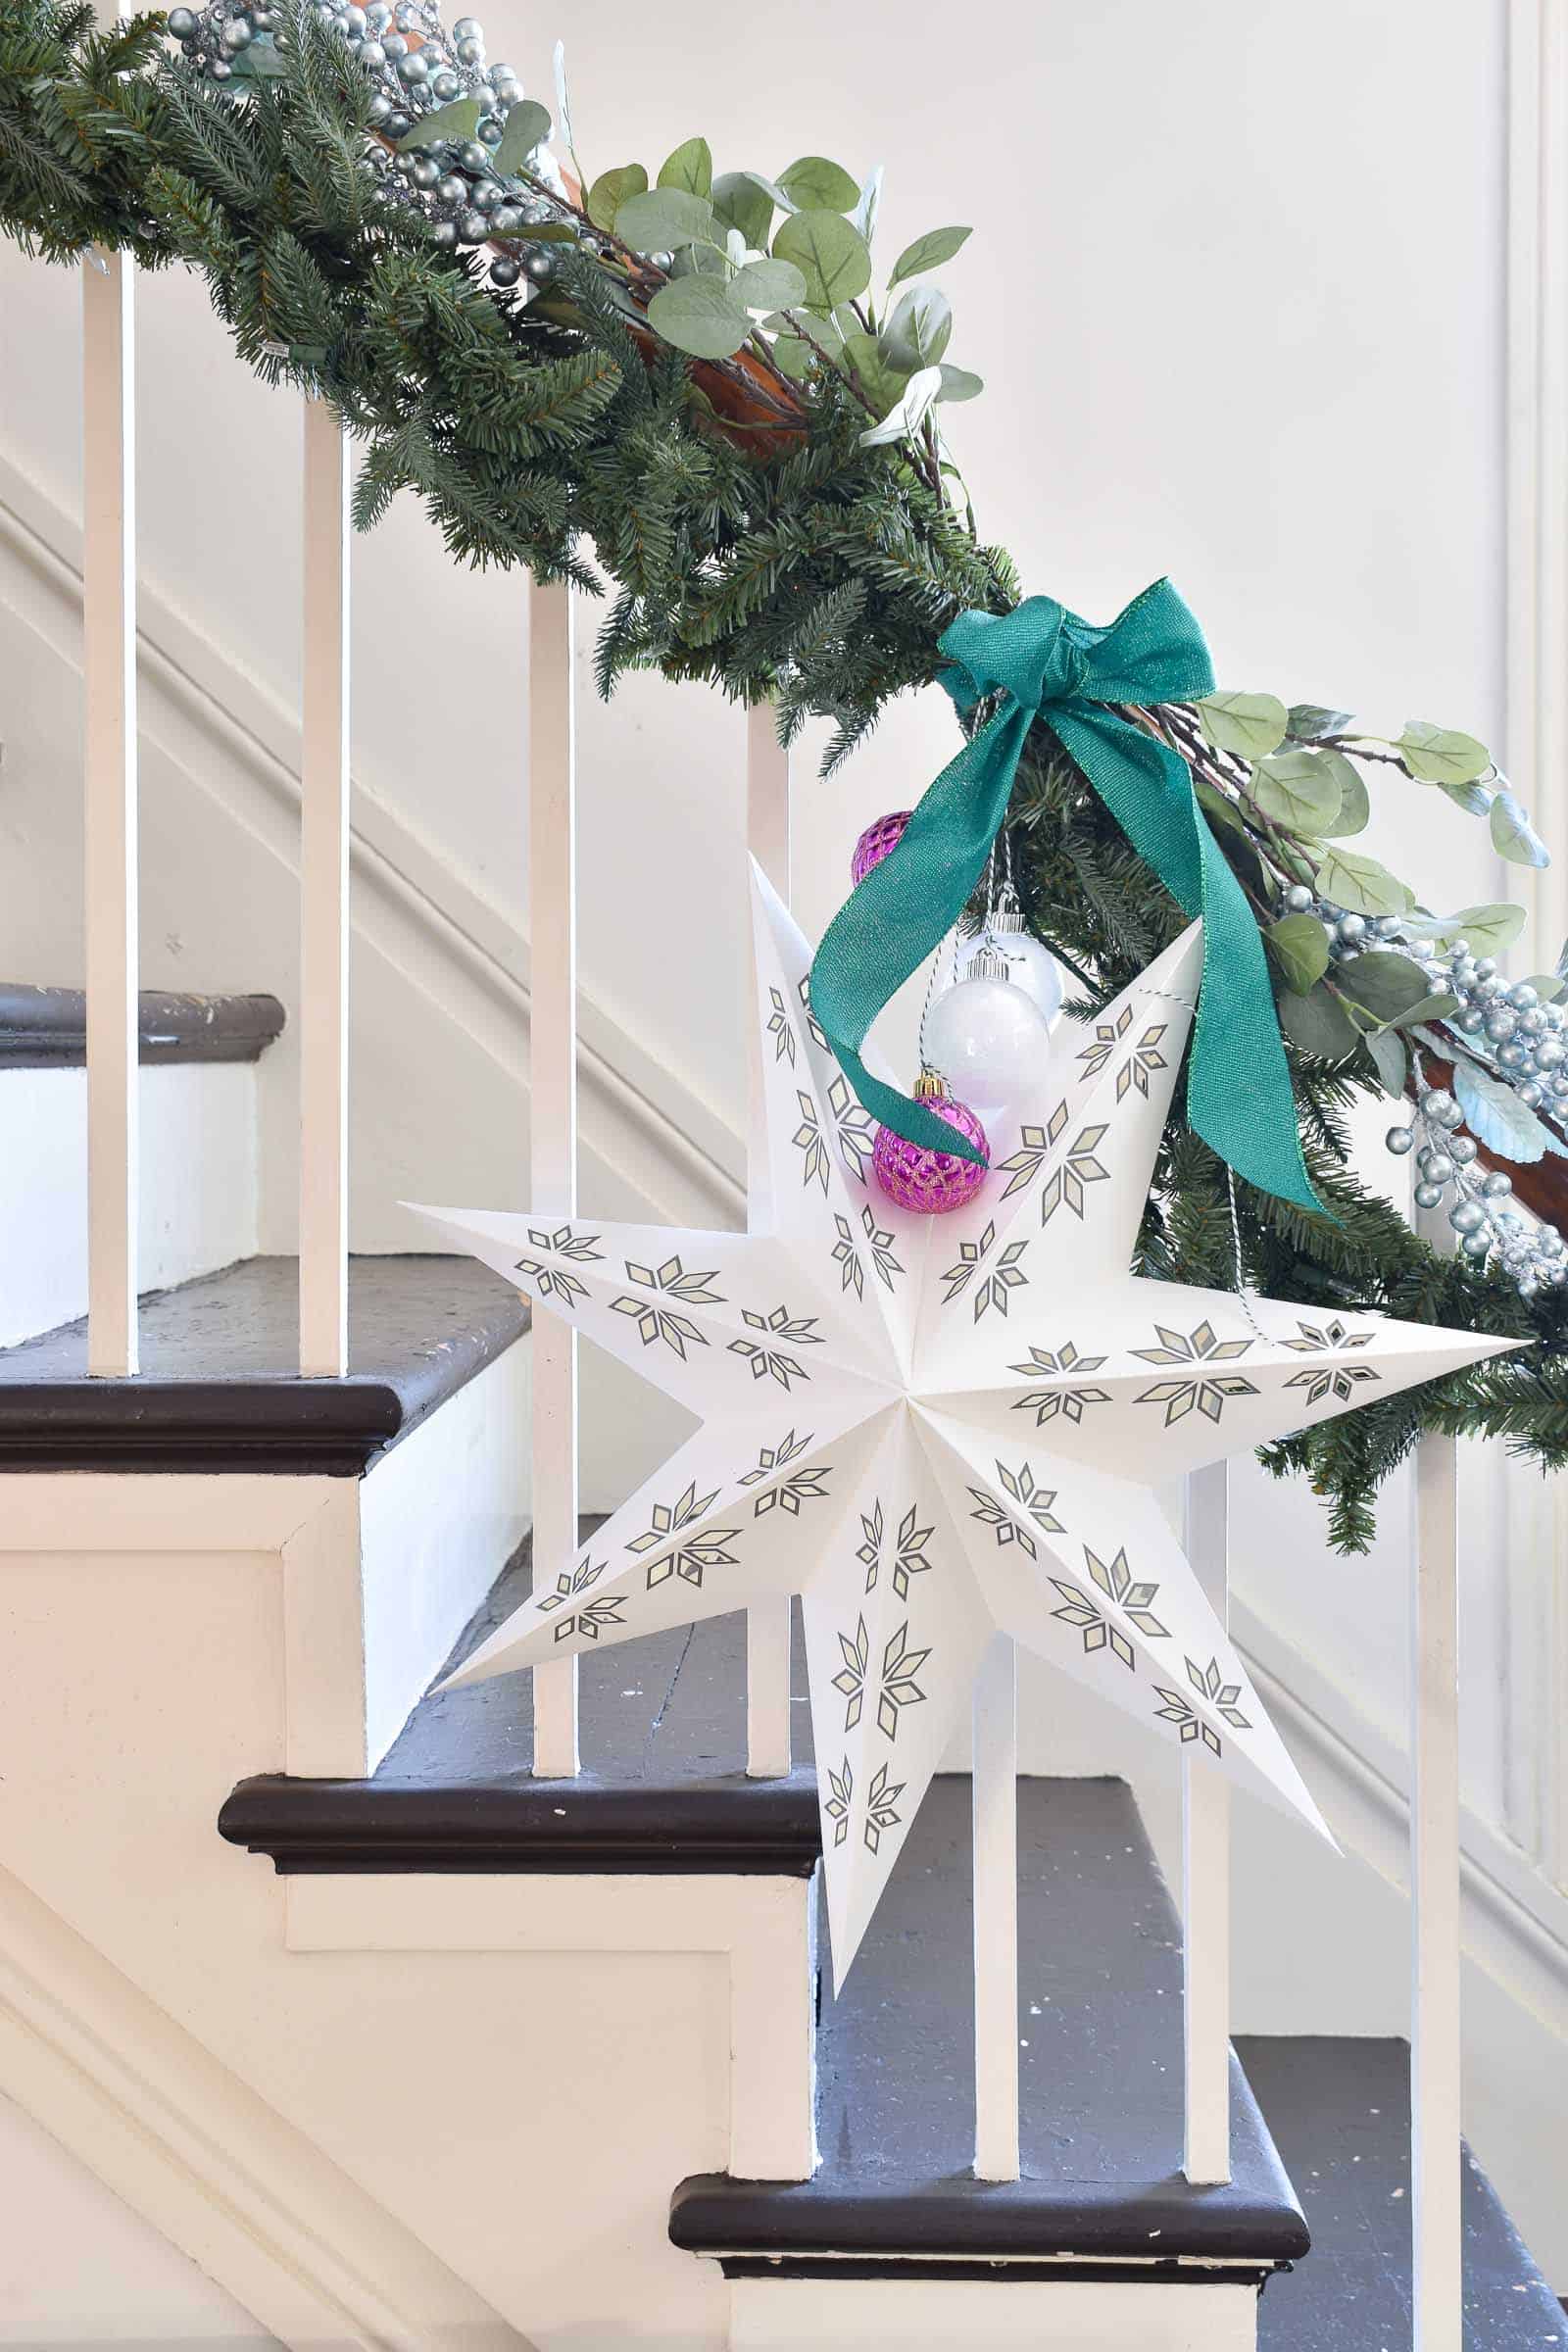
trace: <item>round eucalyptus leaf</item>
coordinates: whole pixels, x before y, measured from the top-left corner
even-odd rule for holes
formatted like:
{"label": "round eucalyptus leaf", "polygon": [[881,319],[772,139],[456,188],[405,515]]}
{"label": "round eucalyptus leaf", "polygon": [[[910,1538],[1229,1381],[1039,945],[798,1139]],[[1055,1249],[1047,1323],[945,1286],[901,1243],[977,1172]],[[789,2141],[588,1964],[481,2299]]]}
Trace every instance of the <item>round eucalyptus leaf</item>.
{"label": "round eucalyptus leaf", "polygon": [[1347,851],[1328,849],[1316,862],[1315,875],[1319,894],[1347,910],[1371,915],[1404,913],[1408,898],[1404,886],[1377,861]]}
{"label": "round eucalyptus leaf", "polygon": [[1386,1094],[1396,1100],[1402,1098],[1407,1077],[1408,1059],[1406,1047],[1396,1030],[1384,1030],[1368,1035],[1363,1042]]}
{"label": "round eucalyptus leaf", "polygon": [[1408,720],[1395,746],[1407,772],[1419,780],[1436,784],[1464,784],[1483,776],[1493,763],[1487,748],[1474,737],[1425,721]]}
{"label": "round eucalyptus leaf", "polygon": [[822,208],[796,212],[781,224],[771,247],[775,258],[793,263],[805,277],[808,301],[814,308],[830,311],[839,303],[852,301],[869,285],[871,274],[870,253],[861,235],[839,214]]}
{"label": "round eucalyptus leaf", "polygon": [[507,114],[502,139],[491,157],[492,169],[502,179],[514,175],[525,167],[529,158],[550,136],[552,121],[549,111],[535,99],[521,99]]}
{"label": "round eucalyptus leaf", "polygon": [[926,232],[905,249],[896,262],[889,279],[890,289],[907,279],[939,267],[957,253],[972,232],[970,227],[954,225]]}
{"label": "round eucalyptus leaf", "polygon": [[1353,835],[1365,829],[1370,817],[1370,800],[1364,780],[1353,762],[1337,750],[1320,750],[1314,756],[1322,762],[1338,784],[1340,799],[1338,812],[1331,821],[1318,827],[1318,834],[1338,838]]}
{"label": "round eucalyptus leaf", "polygon": [[1282,1029],[1296,1046],[1326,1060],[1337,1061],[1347,1058],[1360,1042],[1360,1032],[1334,996],[1321,983],[1304,997],[1288,991],[1277,1001]]}
{"label": "round eucalyptus leaf", "polygon": [[658,188],[626,197],[618,208],[615,233],[627,244],[644,254],[679,248],[711,237],[714,221],[712,204],[689,191],[670,188]]}
{"label": "round eucalyptus leaf", "polygon": [[789,310],[805,302],[807,288],[804,274],[792,263],[774,258],[765,258],[744,265],[730,281],[731,296],[747,309],[755,311]]}
{"label": "round eucalyptus leaf", "polygon": [[1489,823],[1493,845],[1505,860],[1537,868],[1545,867],[1550,861],[1549,853],[1531,823],[1527,812],[1511,792],[1497,793],[1490,808]]}
{"label": "round eucalyptus leaf", "polygon": [[731,301],[727,282],[721,277],[701,273],[672,280],[659,289],[648,305],[647,319],[664,341],[695,357],[711,360],[731,357],[748,339],[753,327],[748,315]]}
{"label": "round eucalyptus leaf", "polygon": [[[479,101],[472,98],[461,98],[436,108],[421,116],[397,144],[399,153],[416,153],[443,141],[464,142],[473,139],[480,117]],[[545,114],[545,127],[548,132],[549,117]]]}
{"label": "round eucalyptus leaf", "polygon": [[940,367],[941,384],[937,399],[949,402],[961,402],[975,398],[984,391],[984,380],[980,375],[944,362]]}
{"label": "round eucalyptus leaf", "polygon": [[876,337],[863,331],[858,331],[846,339],[843,348],[865,397],[879,416],[885,415],[902,399],[911,371],[891,365],[883,355]]}
{"label": "round eucalyptus leaf", "polygon": [[886,361],[909,370],[939,365],[953,333],[953,312],[947,297],[934,285],[924,284],[907,289],[899,299],[882,329],[878,342]]}
{"label": "round eucalyptus leaf", "polygon": [[648,192],[647,171],[638,163],[608,171],[594,181],[587,194],[586,208],[590,220],[607,232],[615,232],[620,206],[630,198]]}
{"label": "round eucalyptus leaf", "polygon": [[1330,958],[1328,935],[1323,924],[1312,913],[1290,913],[1271,925],[1265,935],[1266,943],[1277,963],[1289,990],[1305,997],[1327,970]]}
{"label": "round eucalyptus leaf", "polygon": [[824,210],[845,214],[854,211],[859,204],[861,192],[859,184],[839,165],[823,157],[807,156],[790,165],[779,176],[778,183],[798,210]]}
{"label": "round eucalyptus leaf", "polygon": [[665,161],[658,173],[656,185],[662,189],[681,190],[704,199],[710,197],[712,185],[712,159],[708,141],[700,136],[684,141]]}
{"label": "round eucalyptus leaf", "polygon": [[1343,993],[1383,1022],[1403,1020],[1429,997],[1429,982],[1423,969],[1409,957],[1393,951],[1375,950],[1342,960],[1336,976]]}
{"label": "round eucalyptus leaf", "polygon": [[1344,732],[1351,724],[1353,713],[1326,707],[1303,704],[1291,707],[1288,715],[1288,732],[1295,739],[1307,742],[1317,742],[1326,737]]}
{"label": "round eucalyptus leaf", "polygon": [[1257,760],[1249,789],[1251,799],[1264,815],[1294,833],[1314,837],[1327,831],[1341,808],[1341,786],[1321,753],[1298,748],[1265,757]]}
{"label": "round eucalyptus leaf", "polygon": [[1196,708],[1201,731],[1209,744],[1252,760],[1273,753],[1285,737],[1287,718],[1286,707],[1274,696],[1221,691],[1198,701]]}
{"label": "round eucalyptus leaf", "polygon": [[712,184],[711,199],[716,219],[726,229],[733,228],[741,234],[750,249],[766,250],[775,206],[772,197],[756,176],[743,172],[731,172],[719,176]]}

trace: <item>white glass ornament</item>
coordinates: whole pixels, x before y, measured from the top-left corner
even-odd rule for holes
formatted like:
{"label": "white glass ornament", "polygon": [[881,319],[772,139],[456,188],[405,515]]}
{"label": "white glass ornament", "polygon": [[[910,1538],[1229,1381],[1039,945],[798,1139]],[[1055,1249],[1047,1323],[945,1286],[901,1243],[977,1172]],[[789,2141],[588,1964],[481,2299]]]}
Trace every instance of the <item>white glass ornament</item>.
{"label": "white glass ornament", "polygon": [[[1032,1001],[1049,1028],[1060,1009],[1063,994],[1057,963],[1045,944],[1023,931],[1004,933],[1000,930],[988,946],[1006,962],[1009,981]],[[966,968],[966,976],[973,971],[976,958],[972,956]]]}
{"label": "white glass ornament", "polygon": [[983,1114],[1028,1098],[1040,1087],[1051,1048],[1048,1022],[1031,995],[1004,975],[1008,967],[997,952],[982,950],[971,961],[967,974],[933,1003],[922,1030],[924,1059],[946,1078],[954,1095]]}

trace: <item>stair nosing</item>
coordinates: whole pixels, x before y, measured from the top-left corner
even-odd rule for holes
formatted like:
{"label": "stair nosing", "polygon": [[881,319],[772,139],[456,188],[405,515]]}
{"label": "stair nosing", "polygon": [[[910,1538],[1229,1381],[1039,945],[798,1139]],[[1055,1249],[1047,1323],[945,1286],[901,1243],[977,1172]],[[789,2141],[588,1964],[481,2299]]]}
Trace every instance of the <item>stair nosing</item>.
{"label": "stair nosing", "polygon": [[[276,998],[265,993],[200,995],[142,990],[138,998],[138,1060],[143,1065],[255,1062],[285,1027],[285,1009]],[[0,1067],[54,1068],[82,1066],[86,1057],[85,994],[80,990],[0,982]]]}

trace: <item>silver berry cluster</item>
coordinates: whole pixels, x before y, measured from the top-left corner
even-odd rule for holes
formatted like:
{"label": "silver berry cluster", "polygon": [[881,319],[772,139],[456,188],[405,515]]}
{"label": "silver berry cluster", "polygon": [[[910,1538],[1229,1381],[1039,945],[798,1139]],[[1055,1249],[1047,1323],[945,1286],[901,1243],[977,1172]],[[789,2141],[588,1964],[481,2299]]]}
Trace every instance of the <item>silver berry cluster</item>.
{"label": "silver berry cluster", "polygon": [[[478,248],[564,216],[533,181],[564,194],[557,165],[543,147],[528,159],[529,180],[496,173],[492,158],[504,135],[508,111],[523,96],[520,81],[510,64],[488,62],[482,25],[471,16],[457,20],[449,34],[432,0],[369,0],[369,5],[337,6],[318,0],[318,21],[338,34],[372,85],[368,116],[380,137],[367,159],[393,196],[426,214],[437,246]],[[278,12],[265,0],[215,0],[201,11],[175,6],[168,22],[188,62],[211,80],[242,81],[266,70],[267,53],[273,48]],[[478,101],[480,113],[472,140],[439,141],[414,154],[395,151],[422,115],[466,97]],[[526,281],[525,290],[548,282],[558,265],[551,247],[543,245],[519,253],[494,252],[488,262],[490,283],[503,290]]]}
{"label": "silver berry cluster", "polygon": [[[1472,1054],[1510,1089],[1524,1106],[1561,1124],[1568,1115],[1568,1007],[1546,1001],[1530,981],[1508,982],[1491,956],[1477,956],[1463,937],[1443,946],[1411,935],[1400,916],[1368,918],[1320,900],[1303,884],[1287,892],[1286,905],[1292,913],[1313,912],[1325,923],[1331,958],[1343,966],[1370,949],[1395,947],[1423,969],[1433,995],[1451,995],[1459,1004],[1446,1023],[1465,1039]],[[1504,1171],[1479,1168],[1477,1141],[1465,1130],[1464,1113],[1449,1090],[1429,1086],[1416,1055],[1412,1055],[1417,1103],[1411,1123],[1391,1128],[1386,1145],[1397,1156],[1417,1152],[1415,1202],[1428,1211],[1448,1203],[1448,1219],[1466,1255],[1480,1262],[1495,1256],[1526,1298],[1568,1284],[1568,1247],[1558,1230],[1520,1211],[1512,1202],[1513,1183]]]}

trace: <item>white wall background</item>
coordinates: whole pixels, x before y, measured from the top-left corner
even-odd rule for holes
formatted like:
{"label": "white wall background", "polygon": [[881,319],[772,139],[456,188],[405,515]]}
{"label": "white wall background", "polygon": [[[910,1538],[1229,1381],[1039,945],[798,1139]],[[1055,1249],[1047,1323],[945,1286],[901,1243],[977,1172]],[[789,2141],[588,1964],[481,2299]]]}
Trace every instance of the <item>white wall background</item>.
{"label": "white wall background", "polygon": [[[1505,0],[1326,0],[1311,12],[1227,0],[985,3],[977,8],[801,0],[781,20],[721,22],[698,0],[605,0],[582,24],[490,0],[490,41],[548,101],[549,45],[565,32],[581,152],[590,172],[708,133],[719,168],[776,169],[804,150],[887,169],[880,251],[947,220],[975,221],[973,242],[942,274],[958,311],[954,356],[988,378],[987,396],[951,419],[985,530],[1012,548],[1027,583],[1100,618],[1168,570],[1205,622],[1222,683],[1342,703],[1392,732],[1411,713],[1499,734],[1504,714]],[[356,552],[354,755],[362,833],[381,858],[362,896],[354,1074],[355,1239],[362,1248],[407,1244],[397,1198],[514,1200],[527,1128],[520,1007],[522,593],[449,569],[419,514],[405,507]],[[295,991],[289,827],[242,746],[200,723],[204,694],[236,710],[277,767],[298,697],[298,411],[242,376],[196,285],[172,276],[141,287],[142,543],[162,638],[196,688],[148,752],[146,983]],[[743,963],[741,720],[716,700],[641,680],[608,713],[582,695],[583,983],[623,1068],[700,1147],[679,1169],[653,1129],[589,1153],[588,1205],[731,1214],[743,1075],[737,986]],[[1311,1496],[1239,1476],[1237,1583],[1250,1628],[1346,1746],[1381,1770],[1400,1745],[1404,1700],[1406,1503],[1395,1491],[1370,1560],[1333,1559]],[[0,600],[0,962],[22,979],[79,977],[77,735],[69,641],[13,530]],[[1516,1682],[1532,1564],[1505,1558],[1498,1464],[1467,1469],[1465,1795],[1530,1934],[1561,1904],[1520,1841],[1516,1792],[1533,1721]],[[1295,1932],[1245,1945],[1244,2025],[1394,2031],[1399,1986],[1399,1915],[1305,1861],[1272,1824],[1246,1849]],[[75,284],[0,254],[0,502],[57,545],[79,500]],[[911,801],[954,745],[947,700],[935,691],[896,710],[850,770],[826,785],[799,768],[796,904],[813,931],[843,896],[849,844],[871,814]],[[1381,785],[1371,836],[1438,904],[1502,895],[1482,828],[1397,779]],[[265,1234],[286,1247],[292,1219],[292,1062],[286,1044],[268,1068]],[[1494,2107],[1484,2155],[1568,2283],[1561,2183],[1531,2186]],[[622,1391],[600,1408],[600,1444],[626,1473],[673,1432]],[[1532,2073],[1561,2065],[1564,2014],[1533,1992]],[[1054,1691],[1040,1697],[1041,1763],[1067,1752]],[[1088,1761],[1125,1760],[1107,1732]]]}

